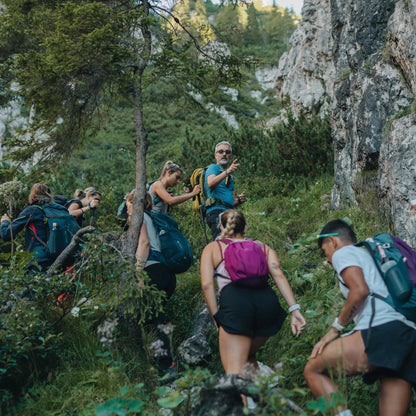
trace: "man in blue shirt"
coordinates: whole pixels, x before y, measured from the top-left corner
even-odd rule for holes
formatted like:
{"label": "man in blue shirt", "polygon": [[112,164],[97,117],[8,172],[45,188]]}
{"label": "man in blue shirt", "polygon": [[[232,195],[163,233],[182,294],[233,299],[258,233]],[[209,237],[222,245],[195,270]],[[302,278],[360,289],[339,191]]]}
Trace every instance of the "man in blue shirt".
{"label": "man in blue shirt", "polygon": [[206,188],[208,191],[208,197],[206,203],[206,217],[207,223],[211,230],[213,241],[217,238],[220,233],[218,225],[219,214],[228,209],[234,208],[246,201],[245,192],[241,193],[237,198],[235,194],[234,182],[231,174],[239,168],[240,165],[235,158],[229,167],[229,163],[233,156],[231,145],[228,141],[222,141],[215,146],[215,152],[214,156],[216,160],[216,164],[211,164],[207,169],[205,177],[206,179]]}

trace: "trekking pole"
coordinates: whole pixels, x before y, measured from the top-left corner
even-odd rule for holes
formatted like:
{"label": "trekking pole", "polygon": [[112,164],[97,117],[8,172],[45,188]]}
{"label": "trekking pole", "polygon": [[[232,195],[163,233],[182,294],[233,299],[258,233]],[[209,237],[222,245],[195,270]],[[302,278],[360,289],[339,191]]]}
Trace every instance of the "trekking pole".
{"label": "trekking pole", "polygon": [[202,206],[200,204],[199,210],[200,208],[200,213],[201,223],[204,233],[206,245],[208,245],[208,239],[206,230],[206,226],[204,217],[203,210]]}
{"label": "trekking pole", "polygon": [[95,208],[91,208],[90,212],[91,212],[90,221],[90,225],[91,227],[94,219]]}

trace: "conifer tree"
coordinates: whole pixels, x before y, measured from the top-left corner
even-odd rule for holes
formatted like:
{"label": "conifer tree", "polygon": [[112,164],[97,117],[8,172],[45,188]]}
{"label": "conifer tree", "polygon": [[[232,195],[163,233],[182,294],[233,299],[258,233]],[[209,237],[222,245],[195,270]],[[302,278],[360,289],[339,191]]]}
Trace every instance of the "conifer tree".
{"label": "conifer tree", "polygon": [[[6,11],[0,15],[0,84],[3,88],[3,102],[13,99],[19,101],[25,109],[31,109],[26,130],[6,144],[14,151],[9,156],[19,161],[37,158],[37,168],[44,168],[60,160],[81,144],[87,136],[95,133],[119,98],[130,98],[134,111],[136,138],[136,203],[125,251],[133,260],[143,213],[143,202],[145,193],[147,138],[146,123],[143,116],[143,89],[152,78],[145,79],[149,67],[154,75],[170,77],[171,82],[181,82],[185,85],[202,85],[209,82],[220,83],[238,83],[240,78],[237,60],[228,54],[217,55],[204,52],[204,46],[186,25],[189,21],[185,11],[180,19],[159,0],[104,0],[97,2],[81,0],[33,0],[29,1],[2,0]],[[166,30],[173,22],[189,38],[186,42],[175,42],[176,32]]]}

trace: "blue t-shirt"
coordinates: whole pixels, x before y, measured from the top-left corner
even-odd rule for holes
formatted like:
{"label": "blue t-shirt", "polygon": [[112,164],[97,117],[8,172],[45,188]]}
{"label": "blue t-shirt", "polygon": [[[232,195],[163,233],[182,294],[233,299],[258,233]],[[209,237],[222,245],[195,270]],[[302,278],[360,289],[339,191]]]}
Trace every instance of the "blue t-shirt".
{"label": "blue t-shirt", "polygon": [[207,214],[214,210],[225,210],[230,209],[230,206],[234,208],[234,200],[233,196],[234,190],[234,184],[232,176],[228,174],[228,185],[226,185],[226,177],[216,186],[212,189],[208,187],[207,179],[210,174],[218,175],[225,170],[221,165],[215,164],[211,164],[207,169],[205,176],[205,186],[207,190],[207,197],[213,197],[229,205],[229,206],[219,204],[214,206],[207,209]]}

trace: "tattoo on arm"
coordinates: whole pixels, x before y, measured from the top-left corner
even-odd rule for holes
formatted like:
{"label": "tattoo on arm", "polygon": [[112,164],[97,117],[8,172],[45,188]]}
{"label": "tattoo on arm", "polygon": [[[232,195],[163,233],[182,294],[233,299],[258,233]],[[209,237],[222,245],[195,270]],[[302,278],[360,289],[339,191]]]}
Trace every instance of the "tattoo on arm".
{"label": "tattoo on arm", "polygon": [[347,318],[347,322],[345,322],[346,324],[350,323],[355,315],[356,312],[358,308],[354,305],[351,309],[351,310]]}
{"label": "tattoo on arm", "polygon": [[280,270],[281,272],[281,268],[280,264],[274,263],[273,262],[271,268],[275,271],[276,271]]}

